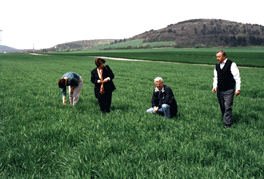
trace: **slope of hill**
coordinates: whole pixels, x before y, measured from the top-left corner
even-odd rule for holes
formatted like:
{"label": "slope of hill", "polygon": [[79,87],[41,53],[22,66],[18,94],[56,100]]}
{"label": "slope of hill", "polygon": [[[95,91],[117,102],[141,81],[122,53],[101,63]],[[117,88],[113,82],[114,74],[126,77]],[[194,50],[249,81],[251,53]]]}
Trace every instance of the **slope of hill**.
{"label": "slope of hill", "polygon": [[12,50],[18,50],[14,48],[8,46],[2,45],[0,48],[3,50],[1,51]]}
{"label": "slope of hill", "polygon": [[[44,49],[41,51],[64,51],[86,50],[115,49],[145,48],[166,47],[211,47],[222,46],[226,47],[249,46],[264,46],[264,26],[255,24],[246,24],[224,20],[218,19],[193,19],[173,24],[171,24],[164,28],[157,30],[151,30],[127,39],[113,39],[91,40],[87,40],[71,42],[60,44],[48,49]],[[155,44],[158,42],[160,44]],[[156,42],[153,44],[151,43]]]}
{"label": "slope of hill", "polygon": [[33,52],[33,49],[18,49],[11,47],[3,45],[1,46],[0,47],[0,53],[28,53]]}
{"label": "slope of hill", "polygon": [[244,24],[225,20],[209,19],[195,19],[193,20],[184,21],[176,24],[171,24],[164,28],[157,30],[151,30],[135,36],[127,40],[143,39],[143,42],[170,41],[174,41],[176,45],[198,45],[221,46],[243,46],[260,45],[264,45],[264,26],[258,25]]}
{"label": "slope of hill", "polygon": [[48,49],[44,49],[44,51],[64,51],[81,50],[85,50],[93,48],[97,46],[108,45],[118,40],[114,39],[101,39],[99,40],[86,40],[70,42],[59,44],[53,47]]}

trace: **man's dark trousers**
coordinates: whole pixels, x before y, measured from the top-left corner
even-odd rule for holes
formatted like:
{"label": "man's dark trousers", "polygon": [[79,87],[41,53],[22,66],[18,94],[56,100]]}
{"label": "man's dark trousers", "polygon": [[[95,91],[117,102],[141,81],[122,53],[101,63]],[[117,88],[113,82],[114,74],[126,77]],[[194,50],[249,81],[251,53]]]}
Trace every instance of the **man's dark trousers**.
{"label": "man's dark trousers", "polygon": [[228,89],[230,90],[222,91],[217,90],[217,95],[218,99],[222,114],[224,124],[227,126],[231,126],[232,124],[232,111],[233,101],[234,97],[235,89]]}

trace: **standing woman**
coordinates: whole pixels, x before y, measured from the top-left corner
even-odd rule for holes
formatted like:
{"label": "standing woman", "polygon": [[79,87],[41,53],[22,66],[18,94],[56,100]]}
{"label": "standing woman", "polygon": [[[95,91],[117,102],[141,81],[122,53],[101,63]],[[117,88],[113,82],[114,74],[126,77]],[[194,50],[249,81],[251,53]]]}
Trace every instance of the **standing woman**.
{"label": "standing woman", "polygon": [[95,97],[97,98],[102,112],[105,113],[110,112],[111,103],[112,99],[112,93],[116,88],[112,80],[113,80],[115,76],[114,75],[112,71],[108,65],[105,66],[105,60],[101,58],[97,58],[95,61],[95,63],[97,67],[91,71],[91,82],[95,84],[94,93],[95,91]]}
{"label": "standing woman", "polygon": [[73,72],[66,72],[58,82],[58,87],[62,89],[62,96],[63,104],[66,105],[66,86],[69,86],[69,93],[70,103],[71,105],[75,105],[78,102],[79,98],[79,97],[83,83],[82,77],[78,74]]}

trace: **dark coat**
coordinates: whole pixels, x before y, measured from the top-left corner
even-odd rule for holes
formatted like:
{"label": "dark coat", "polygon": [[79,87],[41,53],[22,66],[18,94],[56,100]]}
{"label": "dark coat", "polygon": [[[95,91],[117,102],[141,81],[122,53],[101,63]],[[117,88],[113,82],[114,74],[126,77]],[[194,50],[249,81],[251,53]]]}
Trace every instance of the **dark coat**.
{"label": "dark coat", "polygon": [[[103,69],[103,79],[104,79],[108,77],[110,77],[110,80],[108,82],[104,83],[104,89],[105,93],[109,93],[113,92],[116,88],[112,80],[113,80],[115,76],[114,75],[112,71],[108,65],[106,65]],[[91,82],[95,84],[94,93],[95,91],[95,96],[96,98],[100,98],[101,94],[99,93],[100,91],[101,83],[97,83],[98,80],[100,80],[97,70],[97,68],[96,68],[91,71]]]}
{"label": "dark coat", "polygon": [[155,89],[154,88],[152,99],[152,107],[156,106],[157,107],[161,108],[162,104],[166,104],[170,105],[170,110],[171,116],[176,116],[177,112],[177,104],[173,93],[170,87],[164,85],[164,91],[161,91],[160,98],[159,97],[159,91],[155,91]]}

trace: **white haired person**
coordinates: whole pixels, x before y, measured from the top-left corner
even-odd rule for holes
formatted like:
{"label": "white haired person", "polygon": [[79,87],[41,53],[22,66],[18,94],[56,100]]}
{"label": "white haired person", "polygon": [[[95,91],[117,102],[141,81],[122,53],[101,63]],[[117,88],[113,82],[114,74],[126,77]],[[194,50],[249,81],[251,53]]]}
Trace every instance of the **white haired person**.
{"label": "white haired person", "polygon": [[70,104],[75,106],[79,99],[79,97],[83,83],[82,77],[78,74],[73,72],[66,72],[58,82],[58,87],[62,89],[62,96],[63,104],[66,105],[66,86],[69,86],[69,94]]}
{"label": "white haired person", "polygon": [[163,80],[161,77],[157,77],[154,81],[156,87],[153,92],[152,101],[152,108],[148,109],[147,112],[150,113],[156,113],[162,115],[164,115],[165,118],[171,118],[177,115],[177,104],[172,91],[171,88],[165,85],[164,86]]}

